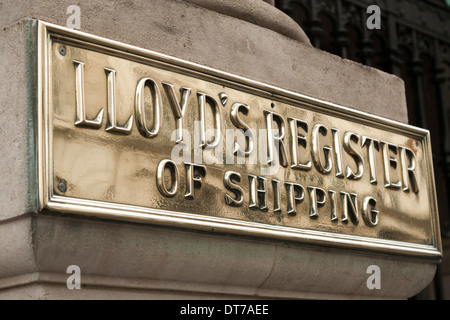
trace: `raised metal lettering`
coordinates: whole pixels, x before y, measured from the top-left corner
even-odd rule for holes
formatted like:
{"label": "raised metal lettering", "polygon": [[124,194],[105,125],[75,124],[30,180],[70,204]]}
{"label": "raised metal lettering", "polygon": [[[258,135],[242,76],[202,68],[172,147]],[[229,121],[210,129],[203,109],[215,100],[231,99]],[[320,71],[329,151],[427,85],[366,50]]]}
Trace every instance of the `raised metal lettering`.
{"label": "raised metal lettering", "polygon": [[250,195],[249,203],[249,209],[257,209],[265,211],[268,209],[267,204],[266,198],[266,194],[267,190],[266,189],[267,179],[263,177],[249,174],[248,176],[249,182],[249,197]]}
{"label": "raised metal lettering", "polygon": [[331,211],[331,215],[330,217],[332,222],[337,222],[338,220],[337,210],[336,191],[332,190],[329,190],[329,194]]}
{"label": "raised metal lettering", "polygon": [[280,181],[276,179],[272,179],[273,192],[274,196],[274,212],[276,213],[280,213],[281,211],[281,204],[280,206],[281,200],[281,194]]}
{"label": "raised metal lettering", "polygon": [[239,129],[245,130],[245,135],[247,142],[247,148],[243,149],[237,142],[234,142],[232,150],[233,154],[237,154],[239,156],[243,156],[248,157],[252,153],[254,146],[254,141],[255,139],[253,131],[239,116],[239,111],[247,115],[250,108],[248,105],[240,103],[234,103],[231,108],[230,115],[233,124]]}
{"label": "raised metal lettering", "polygon": [[186,162],[184,164],[186,172],[186,191],[184,196],[186,199],[193,200],[194,198],[194,189],[196,188],[200,188],[201,186],[201,177],[206,175],[206,168],[204,165],[194,164]]}
{"label": "raised metal lettering", "polygon": [[369,165],[370,175],[370,183],[376,185],[377,183],[376,161],[375,158],[375,150],[379,151],[380,147],[380,143],[379,140],[373,139],[366,136],[362,136],[361,141],[361,145],[364,146],[362,147],[367,146],[368,152]]}
{"label": "raised metal lettering", "polygon": [[377,202],[373,197],[366,197],[363,201],[363,207],[362,211],[363,219],[367,226],[372,227],[374,227],[378,225],[378,215],[379,211],[375,209]]}
{"label": "raised metal lettering", "polygon": [[285,182],[287,193],[288,206],[287,207],[287,214],[293,216],[297,215],[297,210],[296,205],[299,203],[303,202],[305,196],[305,192],[304,188],[300,184],[288,182]]}
{"label": "raised metal lettering", "polygon": [[240,183],[241,179],[241,175],[237,172],[233,171],[227,171],[224,175],[224,179],[223,179],[225,187],[230,191],[234,193],[235,197],[234,198],[227,194],[225,194],[225,203],[230,206],[239,207],[243,206],[243,189],[237,184],[232,181],[234,180]]}
{"label": "raised metal lettering", "polygon": [[353,193],[350,194],[344,191],[341,191],[342,207],[343,210],[342,215],[342,222],[346,223],[350,219],[355,225],[359,223],[358,213],[358,207],[357,194]]}
{"label": "raised metal lettering", "polygon": [[[198,100],[200,120],[200,147],[205,148],[207,147],[212,149],[218,146],[220,142],[221,138],[221,115],[217,101],[211,96],[201,92],[197,93]],[[212,109],[214,117],[214,141],[207,141],[206,132],[206,104],[210,105]]]}
{"label": "raised metal lettering", "polygon": [[[135,105],[136,123],[139,131],[143,136],[148,138],[152,138],[156,137],[159,132],[160,128],[160,123],[162,114],[161,109],[161,105],[162,101],[159,87],[155,81],[150,78],[142,78],[138,83],[136,90]],[[147,125],[145,107],[145,90],[144,90],[146,86],[150,88],[151,92],[153,108],[153,126],[150,130]]]}
{"label": "raised metal lettering", "polygon": [[300,163],[299,159],[298,150],[298,146],[300,145],[305,149],[307,145],[307,141],[306,136],[298,132],[298,128],[300,128],[306,132],[307,134],[308,130],[308,126],[306,122],[293,118],[288,118],[289,124],[291,131],[291,168],[301,170],[305,170],[309,171],[312,167],[311,161],[307,161],[306,163]]}
{"label": "raised metal lettering", "polygon": [[318,211],[318,207],[324,205],[326,201],[326,194],[325,190],[322,189],[317,187],[308,186],[308,189],[310,201],[310,209],[309,213],[311,218],[316,218],[319,216]]}
{"label": "raised metal lettering", "polygon": [[[275,154],[278,153],[279,157],[280,164],[284,167],[288,166],[287,154],[286,149],[284,144],[285,130],[285,125],[284,118],[280,115],[276,113],[268,111],[263,111],[266,119],[267,136],[268,158],[268,164],[274,163],[275,159]],[[274,120],[278,126],[278,134],[274,134],[273,124]]]}
{"label": "raised metal lettering", "polygon": [[130,116],[124,126],[118,125],[117,120],[117,116],[116,112],[117,108],[116,103],[116,70],[109,68],[104,68],[107,78],[107,120],[106,131],[111,132],[123,134],[130,134],[133,122],[133,115]]}
{"label": "raised metal lettering", "polygon": [[168,82],[162,82],[163,87],[165,91],[170,105],[176,121],[176,143],[179,143],[183,141],[184,117],[189,96],[190,96],[191,90],[190,88],[186,88],[182,87],[180,90],[181,96],[181,104],[179,101],[175,92],[174,85]]}
{"label": "raised metal lettering", "polygon": [[320,173],[325,174],[330,174],[332,167],[331,150],[329,146],[323,146],[323,153],[324,151],[326,165],[324,166],[321,160],[320,151],[319,137],[319,133],[326,137],[328,128],[320,124],[316,124],[313,129],[311,137],[312,143],[312,156],[313,162],[316,168]]}
{"label": "raised metal lettering", "polygon": [[364,163],[362,158],[360,154],[356,152],[351,143],[352,141],[358,143],[360,138],[359,135],[352,132],[346,132],[344,135],[344,149],[354,160],[356,164],[357,168],[357,172],[355,174],[349,166],[346,167],[346,178],[352,180],[360,180],[364,172]]}
{"label": "raised metal lettering", "polygon": [[340,178],[344,178],[343,166],[342,161],[342,149],[340,141],[340,133],[338,129],[332,127],[331,131],[332,131],[334,151],[335,163],[336,169],[335,167],[336,173],[336,177]]}
{"label": "raised metal lettering", "polygon": [[415,156],[414,152],[410,149],[405,147],[400,147],[400,156],[402,169],[402,173],[403,191],[408,192],[411,188],[413,192],[417,194],[419,190],[418,184],[415,171],[416,167]]}
{"label": "raised metal lettering", "polygon": [[398,153],[398,149],[397,145],[385,142],[381,142],[383,158],[384,172],[385,183],[385,187],[396,190],[401,188],[401,181],[392,182],[391,168],[397,169],[398,165],[397,164],[397,159],[391,156],[391,150],[396,156]]}
{"label": "raised metal lettering", "polygon": [[76,114],[75,125],[78,126],[89,127],[97,129],[101,127],[102,123],[104,109],[102,108],[94,119],[87,119],[86,114],[85,94],[84,85],[84,80],[85,64],[82,62],[74,60],[73,63],[75,70],[76,108]]}
{"label": "raised metal lettering", "polygon": [[[178,169],[176,165],[173,161],[168,159],[163,159],[159,164],[157,168],[156,181],[158,189],[163,196],[170,198],[175,196],[177,192],[178,188],[179,180],[179,174]],[[170,172],[171,176],[171,188],[172,189],[168,190],[165,185],[164,179],[165,169],[168,168]]]}

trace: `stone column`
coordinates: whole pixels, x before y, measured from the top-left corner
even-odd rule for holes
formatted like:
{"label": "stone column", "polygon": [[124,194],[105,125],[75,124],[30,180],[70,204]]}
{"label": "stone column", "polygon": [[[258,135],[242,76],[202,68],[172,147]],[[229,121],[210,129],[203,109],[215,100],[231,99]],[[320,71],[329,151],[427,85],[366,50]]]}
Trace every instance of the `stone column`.
{"label": "stone column", "polygon": [[[57,3],[40,0],[2,1],[0,13],[0,148],[1,157],[0,204],[0,299],[95,299],[254,298],[371,298],[391,298],[404,299],[415,295],[432,280],[436,267],[434,263],[398,259],[361,252],[330,250],[270,239],[238,237],[212,231],[204,232],[106,219],[98,219],[52,211],[38,212],[36,135],[37,115],[36,29],[37,19],[65,27],[69,16],[67,9],[74,1],[64,0]],[[313,48],[302,30],[288,17],[273,6],[273,1],[178,0],[94,1],[81,0],[76,2],[81,12],[80,31],[167,55],[304,95],[405,123],[407,114],[403,82],[397,77],[348,61]],[[370,291],[366,285],[368,265],[379,265],[383,271],[383,290]],[[81,266],[82,286],[80,290],[69,290],[66,285],[68,268],[71,264]]]}

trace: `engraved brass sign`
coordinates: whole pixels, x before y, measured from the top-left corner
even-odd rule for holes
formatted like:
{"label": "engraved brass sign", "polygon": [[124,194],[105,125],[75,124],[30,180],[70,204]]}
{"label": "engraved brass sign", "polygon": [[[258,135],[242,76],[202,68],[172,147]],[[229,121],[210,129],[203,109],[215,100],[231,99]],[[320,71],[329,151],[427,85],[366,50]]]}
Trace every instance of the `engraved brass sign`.
{"label": "engraved brass sign", "polygon": [[139,48],[40,22],[38,27],[39,109],[39,190],[40,208],[108,218],[288,241],[304,244],[400,255],[411,258],[440,259],[441,249],[429,133],[424,130],[353,110]]}

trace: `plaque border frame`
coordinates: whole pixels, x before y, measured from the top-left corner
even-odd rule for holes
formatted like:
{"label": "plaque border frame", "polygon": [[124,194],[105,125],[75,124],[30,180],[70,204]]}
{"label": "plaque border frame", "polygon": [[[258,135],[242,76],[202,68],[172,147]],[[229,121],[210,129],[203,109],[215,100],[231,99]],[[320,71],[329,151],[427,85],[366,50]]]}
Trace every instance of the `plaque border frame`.
{"label": "plaque border frame", "polygon": [[[200,231],[216,234],[250,237],[262,240],[289,242],[308,246],[355,252],[366,252],[398,257],[403,259],[429,261],[439,263],[442,258],[442,252],[436,192],[429,131],[409,125],[283,89],[239,76],[138,47],[49,23],[37,19],[37,135],[36,139],[37,153],[37,197],[38,212],[53,211],[114,220],[158,225]],[[52,151],[50,127],[51,109],[50,82],[51,58],[50,54],[53,39],[60,41],[68,40],[100,50],[104,48],[120,55],[144,57],[171,69],[190,74],[200,75],[205,79],[213,79],[237,89],[256,92],[261,96],[289,103],[301,103],[307,105],[309,110],[318,111],[350,121],[365,123],[376,124],[377,128],[423,140],[424,152],[427,156],[424,160],[427,170],[428,191],[430,196],[429,203],[431,215],[431,232],[432,238],[429,245],[318,231],[283,226],[269,225],[254,222],[157,209],[66,197],[55,194],[52,176]]]}

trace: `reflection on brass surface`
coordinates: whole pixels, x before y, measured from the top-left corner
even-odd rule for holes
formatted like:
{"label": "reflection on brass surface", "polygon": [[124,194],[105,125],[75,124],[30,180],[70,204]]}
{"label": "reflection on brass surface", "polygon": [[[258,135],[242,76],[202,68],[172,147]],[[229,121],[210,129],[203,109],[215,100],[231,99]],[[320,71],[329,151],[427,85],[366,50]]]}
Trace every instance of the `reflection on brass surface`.
{"label": "reflection on brass surface", "polygon": [[[441,249],[429,133],[424,130],[353,110],[146,50],[40,22],[38,27],[39,145],[39,208],[129,221],[172,226],[213,232],[295,242],[301,244],[393,254],[411,258],[440,259]],[[59,53],[60,46],[67,48],[64,56]],[[57,186],[64,182],[64,193]]]}

